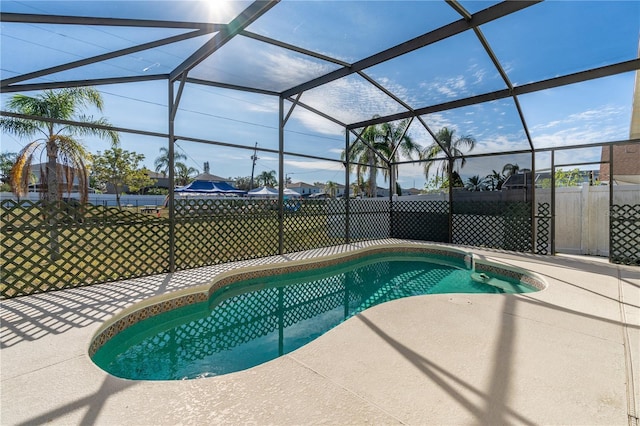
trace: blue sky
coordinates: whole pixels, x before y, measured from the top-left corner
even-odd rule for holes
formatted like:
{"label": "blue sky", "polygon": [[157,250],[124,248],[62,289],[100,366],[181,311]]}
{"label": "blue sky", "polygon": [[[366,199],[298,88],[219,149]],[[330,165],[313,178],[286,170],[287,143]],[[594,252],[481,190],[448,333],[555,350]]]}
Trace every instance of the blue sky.
{"label": "blue sky", "polygon": [[[514,86],[637,58],[640,27],[640,1],[549,1],[480,27]],[[455,11],[443,2],[330,1],[284,1],[270,10],[247,30],[351,63],[457,19]],[[518,97],[535,147],[542,148],[628,139],[635,73],[624,74],[524,95]],[[469,31],[363,71],[415,109],[505,88],[505,84],[473,32]],[[64,28],[58,25],[2,23],[2,78],[9,77],[179,33],[183,30],[88,27]],[[276,97],[188,84],[176,120],[176,134],[251,147],[278,149],[278,101]],[[338,65],[275,47],[244,37],[237,37],[190,72],[189,76],[280,91],[335,69]],[[227,22],[230,8],[241,9],[248,2],[214,2],[210,5],[193,2],[1,2],[3,12],[100,14],[106,16]],[[504,152],[529,147],[512,98],[422,116],[434,132],[445,126],[454,129],[458,135],[471,135],[478,141],[474,153]],[[348,123],[403,111],[404,107],[355,74],[303,93],[300,101]],[[167,133],[167,82],[150,82],[125,85],[98,86],[105,101],[104,114],[115,126]],[[45,81],[115,75],[143,75],[170,71],[210,36],[206,36],[132,55],[34,80]],[[339,159],[345,143],[344,128],[299,107],[294,110],[285,128],[285,151]],[[202,162],[209,161],[213,173],[225,177],[250,175],[252,151],[179,141],[177,150],[188,155],[187,164],[202,170]],[[338,163],[286,156],[285,171],[295,181],[344,181],[343,167]],[[145,154],[149,169],[166,140],[123,133],[122,147]],[[461,172],[463,176],[485,175],[511,161],[528,168],[529,156],[471,160]],[[557,152],[556,164],[599,161],[599,149]],[[421,166],[402,166],[399,181],[404,188],[424,185],[425,177]],[[277,154],[259,152],[256,172],[278,169]],[[423,127],[414,121],[408,134],[423,146],[433,143]],[[16,152],[27,142],[2,133],[0,150]],[[89,139],[84,141],[92,153],[109,147],[105,142]],[[460,2],[473,13],[496,2]],[[544,169],[548,155],[540,154],[536,166]],[[3,108],[10,95],[2,94]]]}

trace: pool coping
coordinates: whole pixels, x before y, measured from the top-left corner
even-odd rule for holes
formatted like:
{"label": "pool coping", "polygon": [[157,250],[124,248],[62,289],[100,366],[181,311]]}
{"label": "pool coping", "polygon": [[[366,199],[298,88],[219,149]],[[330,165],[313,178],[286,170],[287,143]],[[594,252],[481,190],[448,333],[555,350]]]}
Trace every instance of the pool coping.
{"label": "pool coping", "polygon": [[[629,372],[639,370],[640,276],[638,268],[609,264],[599,259],[581,256],[548,257],[442,244],[445,248],[473,252],[479,262],[500,262],[516,268],[533,269],[550,285],[544,291],[522,295],[441,295],[412,297],[378,305],[344,323],[309,344],[281,358],[249,370],[201,380],[161,382],[130,381],[109,376],[91,362],[86,348],[106,320],[150,297],[176,295],[207,284],[212,278],[244,266],[257,268],[384,245],[426,245],[417,241],[385,240],[332,247],[169,274],[1,301],[0,424],[12,424],[230,424],[446,424],[631,424],[638,419],[639,384]],[[423,326],[430,321],[442,324],[442,329]]]}

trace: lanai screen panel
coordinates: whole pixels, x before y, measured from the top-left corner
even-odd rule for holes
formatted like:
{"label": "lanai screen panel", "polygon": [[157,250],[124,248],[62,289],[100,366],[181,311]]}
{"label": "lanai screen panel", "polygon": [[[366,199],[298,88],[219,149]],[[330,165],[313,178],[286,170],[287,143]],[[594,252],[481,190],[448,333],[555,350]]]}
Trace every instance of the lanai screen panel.
{"label": "lanai screen panel", "polygon": [[[345,147],[345,128],[328,119],[298,105],[293,110],[288,120],[284,130],[284,144],[286,152],[304,153],[325,158],[340,159]],[[285,114],[288,113],[292,103],[287,101],[285,104]]]}
{"label": "lanai screen panel", "polygon": [[329,114],[341,122],[346,124],[370,119],[376,115],[387,115],[407,111],[406,108],[362,77],[354,74],[331,82],[304,92],[301,97],[301,101],[325,114]]}
{"label": "lanai screen panel", "polygon": [[186,83],[175,120],[175,133],[178,137],[182,136],[186,137],[246,146],[253,148],[257,142],[260,147],[274,150],[278,150],[278,101],[276,97],[257,93],[245,92],[197,84]]}
{"label": "lanai screen panel", "polygon": [[[529,127],[534,149],[626,139],[630,113],[630,95],[637,65],[640,4],[636,2],[545,2],[534,4],[503,2],[388,2],[384,1],[304,2],[281,1],[207,57],[206,52],[195,61],[200,64],[189,72],[189,78],[207,80],[212,84],[235,85],[274,94],[320,78],[316,87],[300,90],[302,102],[342,124],[360,123],[377,115],[394,120],[412,114],[402,102],[433,120],[441,111],[482,106],[488,116],[489,99],[503,100],[491,124],[474,121],[473,126],[487,143],[478,144],[475,153],[503,152],[531,148],[522,136]],[[2,1],[2,12],[117,19],[164,20],[158,27],[119,25],[64,25],[54,18],[51,23],[2,23],[2,79],[6,80],[27,73],[178,36],[208,25],[207,34],[59,72],[23,80],[20,84],[51,83],[49,87],[97,79],[130,78],[134,79],[180,77],[175,70],[233,19],[243,19],[239,14],[253,2],[121,1],[41,1],[27,2]],[[577,120],[574,126],[552,135],[547,131],[570,118],[582,118],[597,117],[602,124],[587,137],[574,129],[593,128]],[[364,60],[373,64],[356,73],[338,78],[322,78],[337,70],[349,72],[348,64]],[[609,77],[593,74],[583,83],[580,76],[556,82],[557,78],[602,67],[612,67],[604,71]],[[443,33],[430,39],[428,46],[411,48],[403,55],[398,54],[416,38]],[[448,112],[447,123],[461,129],[471,123]],[[493,18],[473,30],[474,19],[467,21],[468,13]],[[518,114],[516,103],[510,96],[509,81],[522,105],[523,120],[513,118]],[[521,131],[512,131],[516,123],[520,121]],[[494,125],[495,134],[484,137]],[[507,83],[498,73],[504,69]],[[517,11],[498,18],[509,9]],[[488,44],[482,47],[483,36]]]}
{"label": "lanai screen panel", "polygon": [[254,88],[276,92],[280,92],[294,85],[303,83],[337,69],[338,65],[295,52],[287,49],[238,35],[196,67],[189,73],[190,77],[214,82]]}
{"label": "lanai screen panel", "polygon": [[496,68],[473,32],[467,31],[364,70],[367,74],[407,103],[414,109],[429,105],[435,105],[507,88]]}
{"label": "lanai screen panel", "polygon": [[519,12],[482,26],[482,30],[512,82],[516,86],[578,72],[594,68],[638,58],[638,36],[640,32],[640,3],[636,1],[551,1],[537,4]]}
{"label": "lanai screen panel", "polygon": [[248,28],[249,31],[344,61],[352,63],[399,44],[460,18],[445,2],[395,1],[283,1]]}
{"label": "lanai screen panel", "polygon": [[[531,150],[516,108],[512,99],[508,98],[434,113],[423,116],[424,122],[436,133],[445,128],[453,132],[452,145],[457,146],[461,154],[466,155],[509,152],[514,151]],[[457,142],[462,138],[468,138],[474,139],[473,149],[469,149],[469,144]]]}
{"label": "lanai screen panel", "polygon": [[253,2],[245,0],[221,1],[209,2],[211,1],[151,0],[81,1],[75,0],[69,1],[51,0],[29,1],[2,1],[2,12],[93,17],[179,21],[228,23]]}
{"label": "lanai screen panel", "polygon": [[[138,28],[76,25],[3,23],[0,38],[2,49],[0,56],[3,65],[1,75],[3,79],[104,54],[116,50],[129,48],[141,44],[186,33],[190,30],[165,28]],[[167,64],[167,58],[160,59],[155,56],[146,60],[142,56],[152,56],[146,52],[103,70],[104,75],[127,73],[135,75],[143,73],[145,68],[153,69],[153,72],[167,72],[174,66]],[[89,70],[85,69],[79,74],[70,74],[57,79],[85,78],[90,75],[93,79],[99,76],[92,74],[100,69]]]}
{"label": "lanai screen panel", "polygon": [[631,72],[555,88],[519,96],[535,149],[573,146],[585,144],[625,140],[629,137],[629,128],[631,121],[633,86],[636,73]]}

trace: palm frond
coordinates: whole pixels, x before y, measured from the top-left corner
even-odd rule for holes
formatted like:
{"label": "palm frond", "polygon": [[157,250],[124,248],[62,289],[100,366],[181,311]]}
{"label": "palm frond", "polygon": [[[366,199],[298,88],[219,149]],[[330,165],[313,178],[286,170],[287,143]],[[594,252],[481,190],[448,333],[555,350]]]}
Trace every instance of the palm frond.
{"label": "palm frond", "polygon": [[43,140],[38,140],[33,142],[32,142],[23,148],[18,154],[14,165],[11,170],[10,175],[12,191],[18,196],[23,196],[28,192],[29,180],[31,173],[33,156],[34,152],[43,146]]}
{"label": "palm frond", "polygon": [[0,121],[0,128],[5,132],[21,138],[31,138],[35,136],[39,133],[46,135],[40,128],[40,123],[35,121],[18,118],[2,118]]}

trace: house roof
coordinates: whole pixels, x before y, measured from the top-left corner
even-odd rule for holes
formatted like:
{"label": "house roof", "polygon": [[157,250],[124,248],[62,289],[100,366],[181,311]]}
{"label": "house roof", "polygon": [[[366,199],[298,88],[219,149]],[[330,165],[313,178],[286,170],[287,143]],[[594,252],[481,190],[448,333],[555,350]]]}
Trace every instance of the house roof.
{"label": "house roof", "polygon": [[196,181],[204,181],[223,182],[227,182],[231,180],[219,176],[213,175],[209,173],[204,172],[194,177],[195,182]]}

